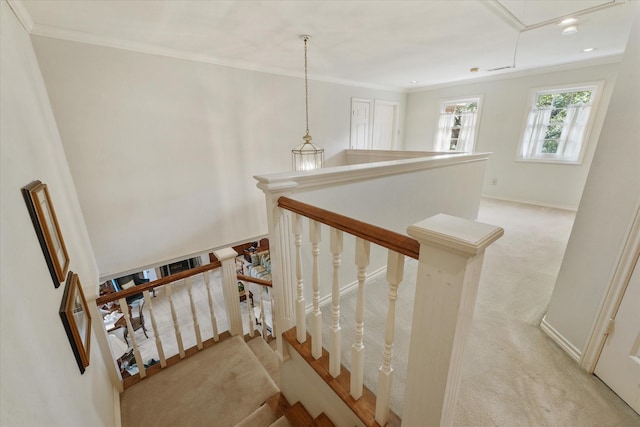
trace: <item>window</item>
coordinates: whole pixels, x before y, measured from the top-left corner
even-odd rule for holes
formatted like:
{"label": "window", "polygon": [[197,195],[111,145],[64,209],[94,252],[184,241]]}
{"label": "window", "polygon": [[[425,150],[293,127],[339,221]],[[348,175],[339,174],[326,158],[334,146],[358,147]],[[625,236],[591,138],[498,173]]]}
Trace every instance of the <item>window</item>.
{"label": "window", "polygon": [[591,112],[594,106],[601,84],[597,83],[590,85],[545,89],[533,89],[530,96],[531,102],[518,154],[518,160],[569,163],[579,164],[582,160],[586,137],[591,126],[593,119]]}
{"label": "window", "polygon": [[475,140],[477,132],[477,118],[480,106],[480,97],[453,100],[449,100],[441,102],[438,126],[435,143],[435,151],[451,151],[472,152],[474,148]]}

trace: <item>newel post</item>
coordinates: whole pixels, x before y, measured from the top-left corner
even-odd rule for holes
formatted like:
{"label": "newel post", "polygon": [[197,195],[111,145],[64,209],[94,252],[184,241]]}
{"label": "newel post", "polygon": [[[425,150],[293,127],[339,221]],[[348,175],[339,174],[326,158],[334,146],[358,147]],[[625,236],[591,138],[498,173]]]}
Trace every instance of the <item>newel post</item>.
{"label": "newel post", "polygon": [[485,248],[503,235],[503,228],[442,214],[440,214],[408,227],[408,234],[420,242],[420,250],[410,347],[409,352],[403,414],[403,424],[409,425],[442,426],[452,425],[460,381],[463,353],[471,323]]}
{"label": "newel post", "polygon": [[[296,325],[296,306],[304,308],[304,299],[300,304],[298,295],[302,295],[302,272],[300,268],[300,277],[295,274],[297,266],[292,262],[299,251],[299,247],[294,246],[295,232],[299,230],[296,216],[278,206],[278,200],[281,196],[290,195],[291,191],[297,187],[297,182],[287,180],[271,183],[268,178],[257,176],[258,186],[265,194],[271,263],[273,308],[272,313],[274,325],[273,331],[277,344],[276,352],[282,361],[289,357],[281,334]],[[304,320],[304,314],[301,310],[300,319]],[[300,294],[296,291],[300,286]]]}
{"label": "newel post", "polygon": [[224,248],[213,253],[222,264],[222,285],[224,298],[229,320],[229,330],[232,336],[238,335],[243,336],[243,328],[240,307],[235,259],[238,255],[234,249],[230,248]]}

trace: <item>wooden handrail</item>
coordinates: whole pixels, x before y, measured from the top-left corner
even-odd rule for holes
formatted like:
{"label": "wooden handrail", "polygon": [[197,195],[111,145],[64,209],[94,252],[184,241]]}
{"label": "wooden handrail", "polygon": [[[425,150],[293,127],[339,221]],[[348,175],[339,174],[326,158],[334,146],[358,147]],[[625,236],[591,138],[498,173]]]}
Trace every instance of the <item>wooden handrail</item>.
{"label": "wooden handrail", "polygon": [[282,196],[278,200],[278,206],[282,208],[343,231],[350,234],[361,238],[414,259],[418,259],[419,255],[419,245],[418,241],[408,236],[404,235],[370,224],[323,209]]}
{"label": "wooden handrail", "polygon": [[238,281],[239,280],[241,280],[250,282],[262,286],[272,287],[272,282],[257,278],[240,274],[237,274]]}
{"label": "wooden handrail", "polygon": [[98,306],[134,295],[136,295],[144,291],[153,289],[157,287],[201,273],[221,267],[221,262],[217,261],[171,275],[163,277],[159,279],[124,290],[102,296],[96,299],[96,303]]}

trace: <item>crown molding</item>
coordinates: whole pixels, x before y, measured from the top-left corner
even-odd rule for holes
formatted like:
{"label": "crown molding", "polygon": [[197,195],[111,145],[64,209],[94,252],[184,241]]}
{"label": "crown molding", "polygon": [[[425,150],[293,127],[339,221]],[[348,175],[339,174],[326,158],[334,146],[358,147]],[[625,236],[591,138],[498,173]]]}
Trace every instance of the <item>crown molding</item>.
{"label": "crown molding", "polygon": [[34,22],[25,6],[22,1],[10,0],[5,0],[16,16],[21,24],[25,29],[29,33],[31,33],[34,26]]}
{"label": "crown molding", "polygon": [[[241,61],[232,61],[220,58],[180,50],[161,47],[145,43],[139,43],[117,38],[100,36],[88,33],[35,23],[21,0],[5,0],[27,32],[32,35],[52,38],[81,43],[179,59],[281,76],[297,78],[304,78],[304,74],[275,67],[265,67],[253,63]],[[588,60],[545,67],[503,72],[489,76],[477,77],[416,87],[395,86],[381,85],[320,75],[310,75],[308,80],[339,85],[400,93],[415,93],[457,86],[461,84],[469,84],[524,77],[534,75],[567,70],[588,66],[593,66],[620,62],[623,55],[617,54]],[[611,0],[612,5],[623,4],[629,0]]]}
{"label": "crown molding", "polygon": [[[107,37],[35,23],[31,20],[31,35],[53,38],[81,43],[113,48],[185,60],[264,73],[297,78],[304,78],[304,74],[300,72],[293,72],[275,67],[265,67],[249,62],[231,61],[206,55],[182,51],[182,50],[160,47],[144,43],[138,43],[122,39]],[[372,89],[397,92],[406,92],[406,88],[371,84],[361,82],[318,75],[309,76],[309,80]]]}
{"label": "crown molding", "polygon": [[594,66],[610,64],[616,64],[622,62],[623,54],[616,54],[577,62],[573,62],[537,68],[526,69],[501,73],[493,75],[459,80],[450,82],[427,85],[407,90],[408,93],[416,93],[464,85],[489,82],[493,81],[520,78],[529,76],[575,69]]}

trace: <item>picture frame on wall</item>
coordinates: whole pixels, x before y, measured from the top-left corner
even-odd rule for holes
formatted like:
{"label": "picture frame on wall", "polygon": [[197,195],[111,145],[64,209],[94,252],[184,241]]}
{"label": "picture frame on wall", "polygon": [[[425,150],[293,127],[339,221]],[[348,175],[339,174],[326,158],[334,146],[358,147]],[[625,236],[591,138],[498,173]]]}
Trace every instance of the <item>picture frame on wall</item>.
{"label": "picture frame on wall", "polygon": [[49,193],[47,185],[38,180],[36,180],[23,187],[22,192],[48,267],[55,287],[58,288],[64,280],[69,267],[70,261],[68,253],[62,236],[57,218]]}
{"label": "picture frame on wall", "polygon": [[90,361],[91,318],[87,304],[78,275],[69,270],[64,291],[59,313],[66,332],[81,374],[83,374]]}

